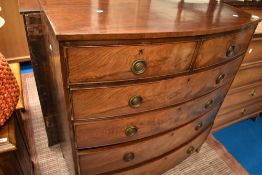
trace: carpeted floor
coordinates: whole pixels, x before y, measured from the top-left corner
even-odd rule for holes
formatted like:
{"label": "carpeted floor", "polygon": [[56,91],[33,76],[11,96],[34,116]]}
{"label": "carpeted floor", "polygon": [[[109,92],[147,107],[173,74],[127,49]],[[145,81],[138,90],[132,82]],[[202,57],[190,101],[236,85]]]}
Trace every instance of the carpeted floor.
{"label": "carpeted floor", "polygon": [[[25,104],[26,110],[23,116],[26,118],[28,125],[27,125],[30,138],[29,137],[31,148],[30,152],[33,154],[33,159],[35,166],[35,174],[38,175],[40,174],[45,175],[69,175],[64,159],[62,155],[60,146],[59,144],[48,148],[47,138],[46,134],[40,106],[33,74],[29,72],[29,74],[22,74],[23,88],[23,92],[25,100]],[[242,175],[249,174],[241,166],[226,150],[220,143],[213,139],[213,137],[209,137],[207,142],[203,145],[201,150],[199,153],[195,153],[190,157],[174,168],[169,171],[164,174],[166,175]]]}

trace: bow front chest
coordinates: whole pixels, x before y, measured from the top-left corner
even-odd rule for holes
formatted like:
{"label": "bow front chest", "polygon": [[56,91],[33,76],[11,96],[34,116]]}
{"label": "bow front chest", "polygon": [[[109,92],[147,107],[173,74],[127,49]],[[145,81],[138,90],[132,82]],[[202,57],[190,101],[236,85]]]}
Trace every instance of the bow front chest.
{"label": "bow front chest", "polygon": [[214,119],[238,70],[259,20],[258,18],[227,5],[213,2],[202,4],[163,0],[116,0],[112,1],[104,0],[40,0],[42,21],[44,27],[43,31],[45,38],[47,57],[50,70],[47,74],[50,83],[52,103],[55,107],[55,115],[65,157],[72,174],[86,175],[109,174],[142,175],[160,175],[185,159],[199,149],[211,131]]}

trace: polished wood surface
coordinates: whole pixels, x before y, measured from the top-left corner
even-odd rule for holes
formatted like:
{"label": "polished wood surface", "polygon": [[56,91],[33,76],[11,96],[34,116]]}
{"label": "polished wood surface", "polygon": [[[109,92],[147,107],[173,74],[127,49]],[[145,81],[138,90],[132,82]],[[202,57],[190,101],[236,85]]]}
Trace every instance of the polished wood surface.
{"label": "polished wood surface", "polygon": [[[249,44],[249,40],[247,40],[247,38],[251,38],[254,32],[255,27],[251,27],[250,29],[242,31],[238,33],[214,38],[204,41],[200,49],[199,54],[196,60],[195,66],[196,70],[202,67],[208,67],[208,66],[217,64],[222,63],[231,59],[239,54],[245,52]],[[232,51],[228,49],[230,49],[230,47],[234,47]]]}
{"label": "polished wood surface", "polygon": [[[201,116],[208,115],[207,123],[212,125],[213,121],[210,112],[215,114],[229,88],[242,61],[252,34],[259,20],[237,9],[212,1],[208,4],[187,3],[183,1],[165,1],[155,0],[117,1],[77,0],[73,2],[68,0],[40,0],[42,5],[41,18],[45,43],[45,49],[46,61],[49,66],[47,77],[52,90],[50,94],[52,103],[55,107],[54,112],[64,156],[71,174],[101,173],[108,174],[143,174],[158,175],[168,170],[186,158],[202,145],[211,129],[209,128],[201,133],[192,132],[193,128],[200,128],[207,124],[195,123]],[[145,64],[149,65],[144,73],[134,76],[131,71],[136,55],[141,52],[147,55],[137,68],[141,69]],[[219,59],[211,54],[217,50],[215,38],[222,37],[221,42],[227,37],[236,41],[234,47],[220,47],[218,55],[222,55]],[[209,45],[210,50],[203,59],[198,57],[201,49],[205,47],[204,43],[211,40],[215,43],[213,47]],[[42,30],[34,28],[27,35],[36,34]],[[158,59],[168,61],[159,69]],[[123,155],[130,151],[127,147],[135,151],[144,150],[138,153]],[[194,43],[185,49],[181,49],[185,43]],[[176,51],[176,57],[169,54],[174,47]],[[199,69],[194,69],[198,62],[204,65]],[[147,50],[154,46],[157,53]],[[153,144],[137,145],[146,141]],[[251,29],[249,34],[245,34],[246,29]],[[161,143],[171,143],[166,145],[156,146]],[[122,162],[122,157],[131,164]],[[175,136],[179,140],[167,139]],[[174,136],[166,134],[173,131]],[[144,50],[138,51],[142,45]],[[162,138],[161,142],[154,139]],[[201,102],[195,106],[196,101]],[[179,129],[188,127],[192,129]]]}
{"label": "polished wood surface", "polygon": [[7,60],[11,62],[29,60],[29,55],[28,46],[26,41],[25,32],[23,24],[23,19],[20,15],[18,11],[18,7],[17,0],[2,0],[4,1],[0,1],[0,6],[1,8],[0,13],[0,17],[4,19],[5,20],[5,24],[1,27],[0,28],[0,51],[7,59]]}
{"label": "polished wood surface", "polygon": [[[106,148],[98,148],[96,149],[79,151],[78,153],[79,157],[80,171],[83,174],[88,175],[104,173],[133,166],[160,156],[179,147],[180,146],[194,138],[212,124],[217,112],[218,108],[219,107],[215,107],[212,111],[184,126],[178,128],[174,130],[155,137],[139,140],[137,142],[108,147]],[[128,152],[132,152],[134,155],[134,159],[129,161],[123,160],[124,155]],[[203,127],[197,130],[196,131],[196,126],[201,122]],[[99,164],[96,162],[101,162]]]}
{"label": "polished wood surface", "polygon": [[[67,50],[69,70],[69,83],[74,83],[104,81],[111,81],[135,79],[149,77],[153,77],[174,74],[188,72],[191,64],[196,46],[196,42],[185,42],[183,43],[178,42],[174,43],[166,44],[157,43],[159,44],[144,45],[144,44],[135,46],[129,45],[125,46],[121,46],[114,45],[105,47],[99,46],[95,46],[72,48],[68,48]],[[137,60],[141,60],[145,61],[145,72],[140,74],[136,74],[132,72],[132,65]],[[183,50],[183,52],[179,51]]]}
{"label": "polished wood surface", "polygon": [[188,155],[188,150],[191,146],[194,150],[200,147],[204,142],[208,136],[209,132],[212,128],[208,128],[197,137],[195,138],[190,142],[189,142],[175,150],[169,152],[157,159],[157,158],[144,164],[132,167],[132,168],[124,170],[119,172],[113,173],[111,174],[118,175],[159,175],[170,169],[175,165],[179,163],[187,157],[191,155],[189,153]]}
{"label": "polished wood surface", "polygon": [[[104,87],[93,89],[76,89],[71,91],[72,95],[72,104],[74,109],[73,114],[75,119],[77,120],[93,118],[106,118],[116,116],[136,113],[160,108],[184,102],[208,93],[226,83],[230,83],[242,61],[243,57],[239,57],[230,64],[223,65],[205,72],[196,73],[191,75],[178,77],[174,79],[169,79],[150,83],[131,85],[132,86]],[[135,108],[129,107],[129,99],[137,95],[141,96],[143,100],[140,107]],[[222,82],[218,83],[216,81],[221,74],[226,75]],[[204,78],[207,83],[201,83]],[[168,88],[172,86],[172,89]]]}
{"label": "polished wood surface", "polygon": [[120,0],[109,1],[87,0],[78,0],[74,1],[68,0],[40,0],[43,9],[56,35],[59,40],[85,40],[126,39],[159,38],[168,37],[188,36],[203,35],[235,30],[239,29],[245,25],[258,20],[258,18],[252,18],[250,14],[243,12],[226,4],[213,2],[203,4],[187,3],[183,1],[139,0],[128,0],[124,1]]}
{"label": "polished wood surface", "polygon": [[[81,122],[75,123],[75,135],[77,147],[78,148],[94,147],[114,144],[139,139],[150,136],[170,130],[185,124],[194,120],[198,117],[211,110],[211,109],[220,105],[228,89],[228,84],[209,94],[199,98],[174,107],[170,107],[170,108],[133,115],[125,117],[117,118],[108,120],[104,120],[85,122],[86,123]],[[138,130],[136,134],[130,137],[125,134],[125,129],[129,126],[135,126]],[[208,107],[205,105],[211,100],[213,101],[212,106]]]}

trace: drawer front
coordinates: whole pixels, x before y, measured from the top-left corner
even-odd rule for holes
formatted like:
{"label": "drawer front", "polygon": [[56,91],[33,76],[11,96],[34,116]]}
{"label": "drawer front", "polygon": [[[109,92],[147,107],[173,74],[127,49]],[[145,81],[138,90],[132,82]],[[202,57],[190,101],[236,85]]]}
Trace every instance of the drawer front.
{"label": "drawer front", "polygon": [[75,137],[77,148],[80,149],[90,147],[102,146],[126,142],[128,141],[135,140],[150,136],[168,131],[185,124],[195,119],[200,116],[209,111],[214,107],[216,107],[220,105],[230,85],[226,85],[212,92],[212,93],[196,99],[192,101],[187,102],[181,105],[160,110],[152,111],[135,115],[131,115],[127,117],[123,117],[114,119],[93,121],[94,122],[80,122],[75,125]]}
{"label": "drawer front", "polygon": [[152,110],[173,105],[184,102],[208,93],[226,83],[230,83],[236,72],[237,71],[242,60],[242,57],[241,57],[228,64],[220,66],[214,69],[203,72],[196,73],[188,76],[183,76],[171,79],[141,84],[135,84],[127,86],[107,87],[84,89],[71,89],[71,95],[73,107],[73,114],[76,120],[80,119],[101,118],[130,114]]}
{"label": "drawer front", "polygon": [[150,77],[155,77],[179,73],[188,71],[191,63],[194,51],[196,46],[196,42],[180,42],[182,43],[160,44],[130,46],[102,46],[71,48],[67,48],[68,60],[69,83],[93,82],[116,81],[135,79]]}
{"label": "drawer front", "polygon": [[262,81],[262,63],[258,63],[251,66],[241,66],[241,67],[236,76],[232,84],[231,88],[239,87],[251,84],[253,83]]}
{"label": "drawer front", "polygon": [[239,105],[236,107],[227,108],[222,110],[219,110],[219,112],[216,118],[214,126],[214,129],[221,127],[221,126],[234,121],[235,120],[239,120],[243,118],[247,117],[252,114],[256,112],[262,112],[262,98],[259,102],[258,100],[249,102],[249,104],[243,104]]}
{"label": "drawer front", "polygon": [[196,69],[198,69],[218,64],[229,60],[236,56],[245,52],[247,48],[254,31],[254,28],[250,28],[247,30],[245,30],[241,32],[218,37],[209,39],[204,41],[201,47],[197,58],[194,67]]}
{"label": "drawer front", "polygon": [[193,153],[196,149],[200,148],[208,136],[210,132],[211,127],[209,128],[203,132],[197,137],[187,144],[173,151],[171,151],[167,154],[157,159],[157,158],[147,163],[136,166],[131,168],[127,170],[120,171],[115,173],[111,173],[114,175],[159,175],[169,170],[184,160]]}
{"label": "drawer front", "polygon": [[230,90],[224,101],[222,105],[221,110],[225,108],[227,108],[231,106],[235,106],[235,105],[247,102],[251,100],[256,100],[254,99],[261,98],[262,96],[262,81],[261,83],[255,86],[251,87],[250,88],[239,91],[233,93],[232,94]]}
{"label": "drawer front", "polygon": [[245,57],[243,61],[243,63],[250,63],[260,61],[262,61],[262,40],[261,38],[259,39],[253,39],[250,44]]}
{"label": "drawer front", "polygon": [[[79,151],[79,160],[81,172],[83,174],[91,174],[89,175],[104,173],[113,171],[133,166],[144,162],[160,156],[170,151],[171,151],[190,140],[198,135],[213,123],[218,107],[217,108],[188,124],[182,127],[176,129],[170,132],[165,133],[159,136],[147,138],[134,143],[123,144],[115,146],[111,146],[106,148],[101,148]],[[128,160],[128,156],[133,156]]]}

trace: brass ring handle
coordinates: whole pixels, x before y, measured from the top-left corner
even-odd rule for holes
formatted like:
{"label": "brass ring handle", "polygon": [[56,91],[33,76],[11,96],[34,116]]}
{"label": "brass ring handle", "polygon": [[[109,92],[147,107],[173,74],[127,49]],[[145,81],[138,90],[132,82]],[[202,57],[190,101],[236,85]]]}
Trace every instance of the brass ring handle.
{"label": "brass ring handle", "polygon": [[190,146],[187,150],[187,154],[190,155],[193,153],[194,153],[195,149],[193,146]]}
{"label": "brass ring handle", "polygon": [[216,84],[220,84],[224,79],[225,78],[225,74],[221,74],[217,77],[216,82]]}
{"label": "brass ring handle", "polygon": [[138,132],[138,128],[135,126],[128,126],[125,130],[125,135],[129,137],[133,136]]}
{"label": "brass ring handle", "polygon": [[141,106],[142,102],[143,102],[143,98],[140,96],[134,96],[130,98],[129,102],[129,106],[133,108],[137,108],[137,107]]}
{"label": "brass ring handle", "polygon": [[211,107],[213,103],[213,100],[212,99],[208,100],[208,101],[205,105],[206,110],[207,109]]}
{"label": "brass ring handle", "polygon": [[226,52],[226,56],[229,57],[233,56],[235,52],[235,45],[231,44],[228,48]]}
{"label": "brass ring handle", "polygon": [[146,71],[146,69],[147,65],[145,61],[141,59],[137,60],[136,60],[132,63],[131,70],[132,72],[137,75],[142,74]]}
{"label": "brass ring handle", "polygon": [[245,115],[247,111],[246,108],[244,108],[241,110],[241,114],[244,115]]}
{"label": "brass ring handle", "polygon": [[256,95],[256,91],[257,90],[253,89],[250,94],[251,96],[255,96]]}
{"label": "brass ring handle", "polygon": [[125,162],[128,162],[134,159],[135,158],[135,154],[133,152],[129,152],[129,153],[124,154],[123,159]]}
{"label": "brass ring handle", "polygon": [[201,122],[200,122],[196,125],[195,130],[198,131],[203,127],[203,123]]}

